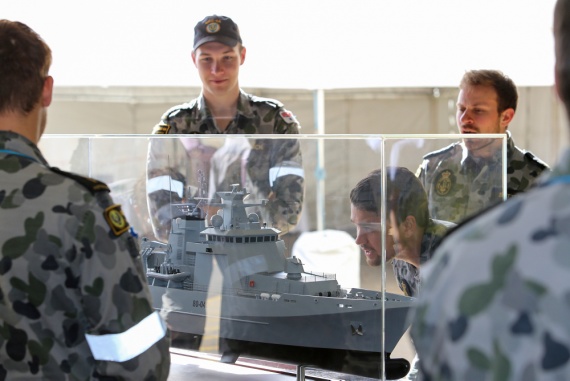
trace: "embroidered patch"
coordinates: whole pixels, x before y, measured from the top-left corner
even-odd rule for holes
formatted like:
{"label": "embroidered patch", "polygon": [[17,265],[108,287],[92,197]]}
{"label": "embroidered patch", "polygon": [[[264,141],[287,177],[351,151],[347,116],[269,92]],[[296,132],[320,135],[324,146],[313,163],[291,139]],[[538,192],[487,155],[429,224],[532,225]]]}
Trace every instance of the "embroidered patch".
{"label": "embroidered patch", "polygon": [[169,126],[171,125],[158,125],[154,127],[152,133],[155,134],[168,134],[171,127]]}
{"label": "embroidered patch", "polygon": [[129,225],[121,209],[120,205],[116,204],[109,207],[104,211],[104,216],[112,231],[115,236],[118,236],[128,230]]}
{"label": "embroidered patch", "polygon": [[443,170],[436,178],[435,183],[435,187],[436,193],[440,196],[444,196],[448,195],[455,183],[455,177],[450,170]]}
{"label": "embroidered patch", "polygon": [[210,22],[206,27],[207,32],[210,33],[217,33],[220,29],[220,24],[217,22]]}
{"label": "embroidered patch", "polygon": [[284,110],[279,113],[286,123],[296,123],[296,120],[292,113]]}

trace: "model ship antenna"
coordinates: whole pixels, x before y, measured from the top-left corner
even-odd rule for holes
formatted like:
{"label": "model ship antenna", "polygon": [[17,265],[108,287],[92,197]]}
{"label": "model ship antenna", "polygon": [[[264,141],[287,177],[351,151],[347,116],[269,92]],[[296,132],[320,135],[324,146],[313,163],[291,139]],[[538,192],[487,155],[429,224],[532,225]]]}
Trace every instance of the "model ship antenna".
{"label": "model ship antenna", "polygon": [[206,192],[205,187],[206,187],[205,176],[202,171],[201,168],[198,172],[198,180],[199,184],[198,191],[198,195],[197,199],[199,200],[194,207],[192,213],[193,215],[204,202]]}
{"label": "model ship antenna", "polygon": [[172,222],[173,218],[172,209],[173,204],[172,199],[172,177],[171,179],[172,174],[172,170],[170,166],[170,158],[168,154],[167,159],[168,167],[170,172],[171,172],[168,177],[169,179],[169,208],[170,214],[171,228],[170,233],[173,233],[173,226]]}

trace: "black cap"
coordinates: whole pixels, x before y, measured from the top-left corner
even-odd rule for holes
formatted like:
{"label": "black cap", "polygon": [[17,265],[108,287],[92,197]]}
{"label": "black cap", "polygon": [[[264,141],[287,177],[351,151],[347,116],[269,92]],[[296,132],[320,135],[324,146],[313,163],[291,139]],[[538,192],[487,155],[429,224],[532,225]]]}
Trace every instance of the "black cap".
{"label": "black cap", "polygon": [[194,31],[194,44],[193,48],[194,50],[205,43],[215,41],[233,47],[242,42],[240,35],[238,26],[229,17],[214,15],[208,16],[196,24]]}

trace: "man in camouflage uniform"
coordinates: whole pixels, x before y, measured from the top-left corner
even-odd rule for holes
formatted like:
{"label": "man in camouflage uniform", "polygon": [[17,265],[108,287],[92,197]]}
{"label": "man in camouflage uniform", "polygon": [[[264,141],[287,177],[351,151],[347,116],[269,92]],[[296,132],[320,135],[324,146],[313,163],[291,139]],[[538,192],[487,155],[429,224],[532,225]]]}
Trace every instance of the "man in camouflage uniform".
{"label": "man in camouflage uniform", "polygon": [[[419,281],[419,267],[431,258],[433,249],[453,224],[445,221],[440,221],[429,218],[426,193],[416,176],[406,168],[400,167],[388,167],[386,178],[386,198],[388,205],[386,220],[386,262],[392,261],[395,276],[403,293],[408,296],[417,296],[420,288]],[[368,266],[381,266],[382,245],[381,232],[381,183],[382,175],[380,170],[375,170],[357,184],[350,192],[351,208],[351,221],[356,225],[357,231],[356,242],[364,252]]]}
{"label": "man in camouflage uniform", "polygon": [[136,242],[128,232],[129,226],[118,205],[114,204],[104,183],[50,167],[36,146],[46,126],[46,113],[52,97],[53,79],[48,73],[51,62],[51,50],[40,37],[23,23],[0,20],[0,170],[2,178],[0,189],[0,246],[0,380],[166,380],[169,372],[169,340],[164,323],[153,309]]}
{"label": "man in camouflage uniform", "polygon": [[[417,177],[408,169],[401,167],[388,167],[386,178],[386,199],[387,205],[385,245],[386,249],[386,262],[392,261],[394,274],[400,288],[405,295],[417,297],[420,291],[420,268],[432,257],[433,251],[446,233],[455,224],[429,218],[426,192]],[[382,261],[381,214],[382,174],[380,170],[376,170],[360,181],[350,193],[351,207],[351,220],[357,227],[356,242],[365,253],[367,263],[371,266],[380,266]],[[419,361],[416,355],[411,368],[406,380],[415,380],[418,371]]]}
{"label": "man in camouflage uniform", "polygon": [[[443,149],[425,155],[417,173],[428,194],[430,215],[435,218],[448,221],[457,222],[474,213],[503,200],[502,173],[502,139],[481,139],[465,139],[460,143],[454,143]],[[459,132],[463,134],[475,134],[479,133],[492,134],[507,133],[507,197],[526,190],[542,172],[548,169],[547,165],[531,153],[516,147],[510,133],[507,129],[514,116],[517,104],[518,96],[516,87],[512,80],[498,71],[490,70],[474,70],[466,73],[460,82],[456,118]]]}
{"label": "man in camouflage uniform", "polygon": [[[251,193],[249,201],[269,200],[266,207],[259,211],[263,221],[285,233],[294,228],[300,216],[303,199],[303,174],[300,148],[297,139],[247,139],[243,137],[225,137],[223,146],[217,150],[206,144],[208,140],[187,137],[180,139],[152,139],[149,151],[147,178],[149,210],[155,234],[160,240],[167,241],[171,217],[176,217],[169,204],[191,200],[196,196],[205,196],[199,191],[203,183],[209,184],[208,194],[213,197],[216,191],[228,191],[232,183],[239,183]],[[295,117],[276,100],[256,97],[246,93],[240,89],[238,79],[239,69],[246,57],[246,49],[243,45],[237,25],[228,17],[213,15],[205,18],[196,24],[192,57],[202,82],[202,91],[199,97],[189,102],[169,109],[153,129],[153,134],[298,134],[300,127]]]}
{"label": "man in camouflage uniform", "polygon": [[[570,264],[568,260],[570,248],[570,149],[568,147],[552,172],[540,178],[533,188],[506,201],[463,224],[442,241],[433,258],[422,271],[422,291],[412,327],[412,336],[421,359],[423,380],[493,380],[510,381],[533,380],[549,381],[570,379]],[[556,88],[570,117],[570,0],[558,0],[554,13],[554,28],[556,60],[555,70]]]}

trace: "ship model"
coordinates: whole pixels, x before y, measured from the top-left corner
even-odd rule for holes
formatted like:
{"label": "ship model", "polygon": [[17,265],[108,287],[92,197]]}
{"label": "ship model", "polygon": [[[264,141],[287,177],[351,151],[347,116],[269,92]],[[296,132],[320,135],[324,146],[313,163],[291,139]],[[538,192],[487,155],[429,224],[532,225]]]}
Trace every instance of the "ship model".
{"label": "ship model", "polygon": [[[232,185],[232,191],[216,192],[222,202],[217,203],[204,199],[197,199],[195,203],[176,206],[184,211],[171,220],[171,229],[168,244],[143,238],[141,245],[141,254],[155,309],[160,310],[172,333],[172,345],[198,350],[207,333],[207,319],[217,320],[218,350],[222,355],[221,361],[232,363],[241,355],[280,361],[360,376],[378,378],[384,370],[387,379],[397,379],[405,376],[411,367],[406,359],[392,359],[390,354],[408,327],[406,316],[412,305],[412,298],[394,294],[381,292],[357,288],[344,289],[333,275],[306,269],[297,257],[287,257],[285,243],[279,236],[279,230],[264,225],[255,213],[247,213],[245,208],[265,205],[264,200],[256,204],[244,202],[248,194],[245,189],[239,190],[237,185]],[[208,309],[211,302],[221,299],[219,309]],[[212,275],[215,270],[222,275],[217,283]],[[203,218],[205,208],[213,214]]]}

